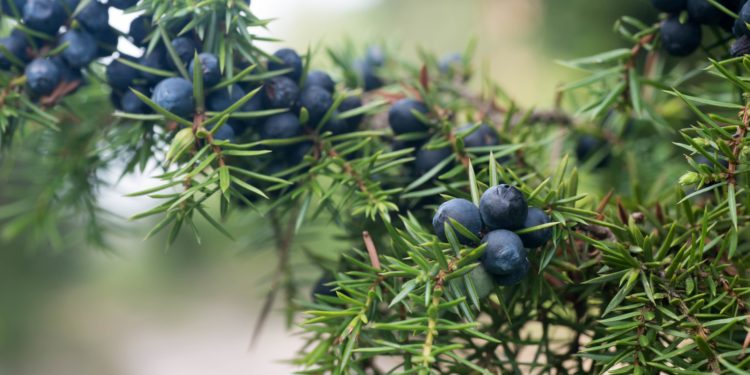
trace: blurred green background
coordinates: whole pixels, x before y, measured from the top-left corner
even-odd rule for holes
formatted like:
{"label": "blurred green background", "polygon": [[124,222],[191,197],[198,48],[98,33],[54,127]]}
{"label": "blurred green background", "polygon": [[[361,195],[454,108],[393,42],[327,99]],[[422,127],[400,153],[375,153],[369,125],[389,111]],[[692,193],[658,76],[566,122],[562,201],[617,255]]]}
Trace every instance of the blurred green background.
{"label": "blurred green background", "polygon": [[[248,351],[249,338],[276,263],[269,231],[257,230],[267,224],[263,219],[235,216],[231,225],[235,233],[253,232],[231,244],[206,227],[203,247],[198,247],[188,236],[166,253],[162,237],[143,242],[148,222],[128,223],[122,220],[121,226],[109,234],[110,249],[96,249],[72,238],[63,248],[51,249],[30,246],[24,239],[0,244],[0,374],[73,374],[152,375],[175,374],[289,374],[293,369],[283,363],[300,344],[300,340],[285,329],[284,316],[278,303],[263,331],[258,347]],[[479,43],[474,60],[525,106],[550,106],[556,85],[576,77],[576,73],[555,64],[554,60],[582,56],[624,45],[611,29],[618,15],[628,14],[649,21],[657,18],[646,1],[556,0],[252,0],[258,16],[276,19],[267,31],[298,50],[340,45],[348,38],[360,44],[383,41],[397,45],[404,56],[415,56],[415,47],[422,47],[439,55],[462,50],[474,36]],[[148,207],[152,202],[122,196],[155,183],[144,176],[132,176],[99,193],[101,204],[117,215],[125,218]],[[333,256],[338,252],[331,231],[314,228],[297,240],[316,253]],[[313,282],[319,271],[304,268],[307,258],[296,253],[292,261],[302,271],[295,279]],[[103,177],[114,182],[119,174],[115,169]],[[113,13],[119,23],[127,25],[127,17]],[[318,53],[318,65],[326,66],[325,55]],[[73,224],[68,231],[85,231]]]}

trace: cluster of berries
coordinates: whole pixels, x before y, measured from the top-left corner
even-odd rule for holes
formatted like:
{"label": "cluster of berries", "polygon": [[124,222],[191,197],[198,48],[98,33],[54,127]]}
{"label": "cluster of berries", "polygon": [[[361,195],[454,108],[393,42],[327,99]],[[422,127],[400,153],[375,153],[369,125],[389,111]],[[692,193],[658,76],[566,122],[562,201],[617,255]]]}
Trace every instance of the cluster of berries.
{"label": "cluster of berries", "polygon": [[[269,72],[285,71],[262,82],[254,79],[242,80],[227,87],[219,85],[223,79],[219,58],[214,54],[201,51],[201,41],[197,33],[183,33],[170,42],[180,61],[176,61],[168,52],[167,47],[159,44],[151,52],[138,59],[126,56],[112,62],[107,68],[107,79],[114,91],[113,100],[118,109],[131,113],[147,113],[151,109],[131,92],[131,88],[151,97],[153,102],[178,116],[189,118],[196,112],[192,81],[178,76],[178,64],[182,64],[192,80],[195,67],[200,66],[206,96],[205,100],[206,110],[212,112],[221,112],[231,107],[249,92],[260,87],[260,91],[239,108],[240,113],[284,109],[288,111],[263,118],[231,119],[213,134],[215,139],[233,141],[249,141],[256,135],[261,139],[283,139],[301,136],[305,130],[312,130],[325,119],[321,129],[337,135],[357,130],[363,116],[339,118],[339,113],[360,107],[363,101],[357,96],[346,97],[331,114],[327,113],[334,104],[335,81],[325,71],[316,70],[304,73],[302,58],[293,50],[288,48],[279,49],[268,61],[266,67]],[[152,27],[150,18],[142,16],[132,22],[129,33],[132,39],[144,42]],[[309,143],[299,143],[287,147],[283,154],[295,160],[284,160],[290,164],[298,163],[310,148]],[[155,74],[151,71],[138,69],[138,65],[169,73],[170,77]],[[307,123],[300,122],[302,108],[307,112]],[[236,61],[238,68],[245,68],[249,65],[243,61]],[[129,64],[122,59],[136,62]]]}
{"label": "cluster of berries", "polygon": [[[417,135],[428,133],[430,129],[422,119],[428,114],[429,110],[425,103],[411,98],[405,98],[394,103],[389,110],[388,117],[389,123],[394,135],[399,136],[414,134],[416,138],[402,143],[397,142],[393,148],[412,147],[418,148],[415,158],[414,167],[415,176],[422,175],[431,170],[453,153],[450,146],[435,149],[423,148],[425,138]],[[495,129],[485,123],[475,127],[471,124],[467,124],[456,129],[460,133],[471,132],[463,135],[463,143],[466,148],[495,146],[500,144],[500,139]]]}
{"label": "cluster of berries", "polygon": [[84,80],[82,72],[90,63],[99,58],[111,55],[116,49],[119,35],[109,24],[109,7],[123,9],[133,6],[138,0],[109,0],[106,4],[95,0],[89,2],[81,9],[75,12],[79,5],[79,0],[0,0],[0,9],[3,15],[14,18],[21,27],[14,28],[10,35],[0,38],[0,44],[7,53],[0,53],[0,70],[23,70],[29,94],[35,99],[52,95],[61,96],[75,90]]}
{"label": "cluster of berries", "polygon": [[479,207],[464,199],[452,199],[440,205],[432,221],[434,231],[441,240],[446,241],[445,225],[450,225],[457,235],[458,241],[464,244],[472,244],[472,239],[462,234],[448,219],[452,219],[488,245],[480,261],[484,270],[491,275],[495,283],[501,285],[514,285],[520,282],[528,273],[530,266],[526,250],[543,246],[552,238],[552,228],[546,227],[518,235],[514,231],[535,227],[549,223],[550,219],[545,212],[537,208],[529,207],[523,193],[513,186],[502,184],[490,188],[482,195]]}
{"label": "cluster of berries", "polygon": [[[660,11],[668,13],[669,17],[661,24],[662,47],[671,55],[681,57],[689,55],[699,48],[703,37],[702,26],[711,26],[718,27],[733,33],[739,38],[744,35],[750,35],[750,31],[741,18],[735,21],[731,16],[712,4],[707,0],[652,0],[652,5]],[[750,9],[746,9],[746,0],[718,0],[719,4],[730,11],[746,11],[750,17]],[[686,18],[679,15],[684,11],[688,12]]]}

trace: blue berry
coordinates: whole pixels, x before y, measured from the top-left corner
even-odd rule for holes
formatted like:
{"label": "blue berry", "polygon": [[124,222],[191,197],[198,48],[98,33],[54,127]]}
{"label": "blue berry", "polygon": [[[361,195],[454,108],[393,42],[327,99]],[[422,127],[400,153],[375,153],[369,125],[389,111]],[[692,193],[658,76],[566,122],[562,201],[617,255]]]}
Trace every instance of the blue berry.
{"label": "blue berry", "polygon": [[372,45],[367,48],[365,55],[365,63],[372,66],[376,67],[380,67],[384,65],[385,61],[385,55],[381,47],[376,45]]}
{"label": "blue berry", "polygon": [[213,136],[214,140],[228,141],[231,143],[235,143],[235,132],[233,127],[231,123],[226,123],[216,131]]}
{"label": "blue berry", "polygon": [[[362,106],[362,101],[360,97],[356,96],[349,96],[342,101],[338,107],[338,111],[342,113],[348,111],[358,108]],[[358,128],[362,121],[365,115],[361,114],[356,116],[350,117],[345,120],[349,126],[354,129]]]}
{"label": "blue berry", "polygon": [[484,225],[491,230],[501,229],[512,230],[522,229],[528,214],[528,206],[523,193],[513,186],[502,184],[490,188],[481,196],[479,208]]}
{"label": "blue berry", "polygon": [[304,83],[304,89],[314,86],[320,87],[324,89],[328,92],[332,94],[335,89],[335,83],[329,75],[323,71],[317,70],[308,73]]}
{"label": "blue berry", "polygon": [[290,113],[283,113],[268,117],[261,128],[260,133],[262,139],[277,139],[292,138],[298,136],[303,132],[297,116]]}
{"label": "blue berry", "polygon": [[[14,57],[23,62],[27,61],[27,43],[24,37],[19,33],[14,33],[6,37],[0,38],[0,44],[8,50]],[[9,70],[13,64],[6,58],[4,54],[0,53],[0,70]]]}
{"label": "blue berry", "polygon": [[335,281],[335,279],[329,275],[324,275],[316,282],[311,292],[311,300],[316,301],[318,296],[324,296],[335,297],[336,295],[335,288],[337,287],[334,285],[326,285]]}
{"label": "blue berry", "polygon": [[[147,105],[130,90],[126,90],[120,99],[120,109],[125,112],[139,114],[144,114],[151,113],[152,109]],[[135,89],[142,93],[147,94],[149,89],[145,87],[135,87]]]}
{"label": "blue berry", "polygon": [[[138,60],[138,64],[154,69],[165,70],[167,69],[166,60],[166,51],[162,48],[156,48],[149,54],[143,56]],[[147,81],[149,85],[154,85],[164,79],[164,77],[141,70],[139,70],[140,77]]]}
{"label": "blue berry", "polygon": [[[134,84],[132,83],[140,77],[140,71],[117,60],[113,60],[107,67],[105,72],[107,80],[110,86],[118,90],[126,90]],[[120,58],[130,61],[134,60],[131,57],[123,56]]]}
{"label": "blue berry", "polygon": [[[500,141],[496,131],[493,128],[486,124],[482,124],[469,135],[464,136],[463,140],[465,147],[486,147],[499,145]],[[468,124],[458,129],[460,131],[464,131],[469,129],[474,125]]]}
{"label": "blue berry", "polygon": [[4,15],[11,16],[15,14],[12,10],[10,4],[13,4],[18,15],[22,15],[24,7],[26,0],[0,0],[0,9]]}
{"label": "blue berry", "polygon": [[[438,63],[439,72],[449,77],[454,77],[458,73],[463,73],[464,67],[464,61],[462,55],[458,53],[451,53],[441,58]],[[468,75],[465,75],[465,78],[468,78]]]}
{"label": "blue berry", "polygon": [[102,30],[96,32],[92,34],[92,35],[97,42],[99,42],[97,48],[97,56],[100,57],[110,56],[113,53],[117,51],[119,36],[118,32],[113,28],[108,26]]}
{"label": "blue berry", "polygon": [[338,118],[339,112],[337,109],[332,115],[330,119],[325,123],[322,129],[324,131],[330,131],[334,135],[338,135],[347,133],[351,132],[353,128],[349,124],[345,119]]}
{"label": "blue berry", "polygon": [[495,230],[486,234],[481,242],[487,244],[486,249],[482,256],[481,261],[486,271],[494,275],[510,275],[520,273],[524,273],[528,271],[527,266],[528,263],[527,254],[522,242],[518,235],[508,230]]}
{"label": "blue berry", "polygon": [[92,32],[102,31],[109,27],[109,15],[108,13],[109,7],[95,0],[89,2],[75,17],[76,20],[88,30]]}
{"label": "blue berry", "polygon": [[60,82],[60,72],[56,64],[54,64],[50,59],[37,58],[26,66],[25,73],[27,81],[27,85],[31,93],[37,96],[43,96],[48,95],[53,92]]}
{"label": "blue berry", "polygon": [[662,47],[671,55],[681,57],[689,55],[695,51],[700,46],[702,35],[701,25],[689,20],[684,23],[681,23],[678,16],[672,16],[664,21],[661,26]]}
{"label": "blue berry", "polygon": [[365,91],[369,91],[377,89],[383,86],[383,81],[378,74],[378,67],[374,65],[370,64],[365,61],[361,60],[357,60],[354,64],[354,70],[356,71]]}
{"label": "blue berry", "polygon": [[333,99],[330,93],[323,88],[316,86],[312,86],[302,91],[299,100],[300,107],[304,107],[308,111],[309,117],[308,123],[314,126],[323,118],[333,103]]}
{"label": "blue berry", "polygon": [[[543,246],[552,238],[553,232],[552,227],[542,229],[520,235],[521,240],[526,248],[535,248]],[[540,209],[534,207],[528,208],[528,214],[524,224],[524,228],[529,228],[549,223],[550,220],[546,213]]]}
{"label": "blue berry", "polygon": [[690,17],[694,21],[701,24],[710,25],[715,25],[720,23],[724,13],[705,0],[687,0],[687,10]]}
{"label": "blue berry", "polygon": [[593,168],[601,168],[606,166],[609,164],[611,157],[610,147],[608,143],[602,139],[589,135],[583,135],[578,140],[576,147],[576,153],[579,163],[584,163],[596,155],[601,158]]}
{"label": "blue berry", "polygon": [[[452,151],[448,146],[443,148],[435,149],[420,149],[417,153],[415,159],[415,165],[417,173],[421,175],[427,173],[439,164],[452,155]],[[448,167],[446,166],[443,171]]]}
{"label": "blue berry", "polygon": [[80,69],[70,67],[59,55],[50,59],[53,63],[57,66],[60,73],[60,78],[61,82],[69,82],[78,81],[82,83],[84,79]]}
{"label": "blue berry", "polygon": [[272,109],[279,108],[292,108],[296,104],[299,94],[299,89],[296,83],[290,79],[282,76],[283,77],[275,77],[268,80],[265,83],[262,90],[265,107]]}
{"label": "blue berry", "polygon": [[670,13],[676,13],[686,9],[687,5],[687,0],[650,0],[653,6],[660,11]]}
{"label": "blue berry", "polygon": [[165,79],[155,86],[151,99],[158,105],[177,116],[186,117],[192,115],[194,110],[193,84],[186,79],[173,77]]}
{"label": "blue berry", "polygon": [[59,0],[28,0],[24,6],[23,11],[23,19],[24,25],[34,30],[53,35],[57,33],[60,28],[65,22],[67,18],[67,13]]}
{"label": "blue berry", "polygon": [[109,0],[108,5],[115,8],[123,10],[134,6],[137,4],[138,0]]}
{"label": "blue berry", "polygon": [[145,15],[141,15],[132,20],[130,25],[128,34],[135,45],[142,46],[146,43],[146,39],[151,32],[152,28],[152,19]]}
{"label": "blue berry", "polygon": [[[228,88],[218,90],[210,94],[206,100],[206,106],[209,111],[222,112],[241,99],[247,94],[239,85],[235,84],[231,86],[231,93]],[[260,94],[256,94],[238,109],[238,112],[250,112],[262,110],[262,101]],[[246,120],[232,119],[236,135],[240,135],[246,131],[248,127],[255,123],[253,119]]]}
{"label": "blue berry", "polygon": [[388,118],[390,126],[395,134],[399,135],[401,134],[417,132],[424,132],[428,130],[427,126],[416,117],[412,111],[415,111],[424,114],[428,114],[428,108],[424,103],[413,99],[405,98],[407,99],[402,99],[393,104],[389,111]]}
{"label": "blue berry", "polygon": [[530,264],[527,259],[519,265],[517,269],[510,273],[502,275],[492,275],[492,279],[496,284],[504,286],[512,286],[517,284],[521,282],[526,277],[528,273],[530,268]]}
{"label": "blue berry", "polygon": [[302,60],[298,54],[293,50],[289,48],[284,48],[275,52],[273,56],[280,61],[269,60],[268,65],[268,71],[275,71],[292,68],[292,71],[283,75],[296,82],[300,79],[303,69],[303,65]]}
{"label": "blue berry", "polygon": [[[188,37],[177,37],[171,41],[171,44],[183,65],[187,64],[193,61],[196,52],[200,52],[198,47],[192,39]],[[168,60],[170,67],[177,69],[175,65],[174,62],[171,58]]]}
{"label": "blue berry", "polygon": [[69,66],[76,68],[82,68],[86,66],[97,58],[98,49],[94,37],[86,31],[80,30],[69,30],[63,34],[59,41],[62,43],[68,43],[68,46],[63,50],[61,54]]}
{"label": "blue berry", "polygon": [[[470,201],[464,199],[454,198],[440,205],[432,220],[433,229],[438,237],[443,241],[447,241],[444,224],[448,221],[448,217],[453,219],[479,238],[482,228],[482,219],[478,208]],[[459,241],[464,244],[470,244],[471,240],[459,233],[455,226],[453,229]]]}
{"label": "blue berry", "polygon": [[[221,74],[218,57],[216,55],[209,53],[202,53],[198,55],[198,59],[200,59],[202,76],[203,76],[204,86],[209,87],[216,85],[221,81]],[[190,62],[189,70],[190,76],[193,78],[195,61],[194,60]]]}

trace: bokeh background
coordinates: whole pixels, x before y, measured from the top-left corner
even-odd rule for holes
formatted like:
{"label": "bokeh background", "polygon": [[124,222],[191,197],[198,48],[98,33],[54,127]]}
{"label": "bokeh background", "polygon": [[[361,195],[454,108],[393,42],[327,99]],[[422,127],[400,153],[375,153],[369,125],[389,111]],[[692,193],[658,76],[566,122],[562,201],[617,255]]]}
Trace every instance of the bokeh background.
{"label": "bokeh background", "polygon": [[[288,374],[295,369],[285,362],[302,343],[287,327],[280,304],[276,305],[255,349],[247,348],[275,263],[270,234],[256,229],[245,235],[246,229],[264,227],[263,219],[235,216],[230,225],[239,238],[231,243],[206,228],[202,246],[197,246],[189,235],[165,252],[163,238],[140,240],[148,230],[148,222],[131,223],[124,219],[149,207],[153,202],[123,196],[154,183],[146,176],[129,176],[117,183],[120,172],[115,168],[101,176],[114,185],[99,191],[101,205],[113,213],[116,226],[107,236],[110,246],[105,249],[89,247],[85,242],[72,241],[57,249],[29,245],[22,237],[12,242],[0,239],[0,375],[74,375],[103,374],[119,375]],[[624,45],[611,29],[618,15],[628,14],[647,20],[656,20],[646,0],[614,1],[580,0],[253,0],[252,6],[260,18],[276,18],[266,32],[286,41],[282,44],[304,51],[308,46],[317,51],[344,43],[348,39],[357,43],[388,42],[404,57],[415,57],[417,46],[441,55],[463,50],[473,37],[478,41],[475,61],[523,105],[543,107],[552,104],[555,86],[581,74],[556,65],[555,60],[577,57]],[[320,254],[337,254],[334,234],[322,224],[297,240]],[[296,279],[314,281],[319,275],[307,267],[305,256],[292,258],[300,273]],[[121,29],[126,29],[131,16],[113,12],[112,17]],[[324,67],[329,64],[323,52],[317,54],[315,65]],[[68,231],[86,230],[71,222]]]}

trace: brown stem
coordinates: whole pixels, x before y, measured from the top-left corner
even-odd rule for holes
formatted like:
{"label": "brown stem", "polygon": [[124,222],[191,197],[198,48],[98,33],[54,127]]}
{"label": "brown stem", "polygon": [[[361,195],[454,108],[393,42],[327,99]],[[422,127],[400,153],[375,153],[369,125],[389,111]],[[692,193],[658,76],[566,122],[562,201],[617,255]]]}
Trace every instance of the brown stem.
{"label": "brown stem", "polygon": [[257,343],[264,324],[267,319],[272,307],[283,278],[286,273],[289,261],[289,251],[292,243],[292,239],[294,231],[294,226],[296,215],[293,213],[284,229],[277,215],[273,211],[270,216],[276,242],[276,249],[279,255],[277,266],[277,270],[274,274],[270,289],[267,294],[259,316],[255,323],[249,346],[249,349],[254,348]]}
{"label": "brown stem", "polygon": [[737,127],[737,129],[730,144],[732,148],[732,153],[733,155],[728,164],[727,181],[731,184],[736,186],[736,176],[737,164],[744,145],[743,142],[747,134],[750,123],[750,103],[741,111],[742,125]]}

